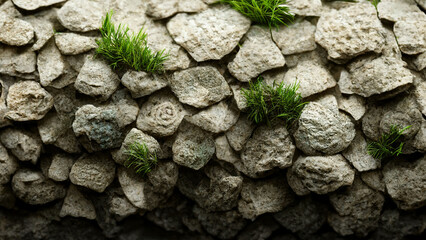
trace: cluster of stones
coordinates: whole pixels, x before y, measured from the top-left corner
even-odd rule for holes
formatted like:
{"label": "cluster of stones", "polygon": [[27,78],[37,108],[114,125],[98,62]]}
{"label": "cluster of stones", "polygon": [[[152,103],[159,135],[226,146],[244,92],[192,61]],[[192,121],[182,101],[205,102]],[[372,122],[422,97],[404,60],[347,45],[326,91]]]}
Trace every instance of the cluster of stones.
{"label": "cluster of stones", "polygon": [[[0,239],[56,239],[64,231],[76,239],[132,238],[122,222],[130,216],[138,216],[187,239],[264,239],[274,236],[278,239],[342,239],[347,236],[375,239],[401,239],[408,235],[421,235],[426,227],[424,211],[426,200],[426,30],[425,0],[381,0],[377,11],[367,0],[355,3],[314,0],[292,0],[288,5],[301,20],[289,26],[271,30],[254,24],[240,13],[213,0],[67,0],[0,0]],[[94,55],[102,17],[112,8],[115,23],[127,24],[133,32],[143,27],[148,35],[148,44],[154,50],[166,49],[169,55],[163,75],[129,71],[113,71],[105,61]],[[299,82],[301,96],[309,101],[295,125],[288,128],[278,124],[256,126],[247,119],[245,103],[240,91],[260,75],[269,84]],[[373,158],[365,151],[369,140],[378,140],[392,125],[413,126],[403,134],[405,154],[386,163]],[[126,150],[135,141],[144,143],[160,158],[157,167],[143,178],[124,166]],[[97,227],[81,225],[66,216],[97,221]],[[29,213],[19,208],[31,205]]]}

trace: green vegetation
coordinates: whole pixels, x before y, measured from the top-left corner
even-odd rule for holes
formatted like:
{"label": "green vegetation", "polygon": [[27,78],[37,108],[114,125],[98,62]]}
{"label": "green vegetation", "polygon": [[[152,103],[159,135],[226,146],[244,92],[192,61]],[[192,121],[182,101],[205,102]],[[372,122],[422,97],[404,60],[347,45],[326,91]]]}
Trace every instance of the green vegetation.
{"label": "green vegetation", "polygon": [[102,26],[100,30],[102,38],[97,41],[98,47],[96,50],[96,55],[104,57],[110,64],[113,69],[120,68],[129,68],[137,71],[154,72],[159,72],[163,70],[163,63],[169,56],[163,52],[166,50],[154,53],[147,45],[147,34],[141,29],[136,35],[129,33],[130,29],[126,26],[120,25],[116,28],[112,22],[111,17],[114,12],[110,11],[103,20]]}
{"label": "green vegetation", "polygon": [[290,8],[286,5],[286,0],[221,0],[219,2],[229,4],[233,8],[249,18],[254,22],[267,25],[271,28],[273,27],[277,28],[281,25],[287,25],[288,23],[292,23],[294,19],[294,15],[290,13]]}
{"label": "green vegetation", "polygon": [[269,126],[272,121],[279,119],[284,121],[286,126],[290,125],[299,118],[304,107],[307,102],[303,102],[301,94],[296,92],[300,86],[296,83],[287,86],[282,83],[278,84],[274,82],[272,86],[265,84],[262,77],[259,77],[255,83],[250,82],[249,89],[241,89],[242,93],[245,98],[249,113],[249,119],[257,123],[266,122]]}
{"label": "green vegetation", "polygon": [[382,1],[380,0],[369,0],[375,8],[376,9],[377,17],[379,13],[378,11],[378,7],[377,9],[378,4]]}
{"label": "green vegetation", "polygon": [[382,135],[380,139],[376,142],[370,142],[367,147],[367,152],[372,156],[377,159],[381,160],[389,157],[401,154],[404,143],[399,140],[404,131],[410,128],[411,125],[401,129],[398,126],[392,125],[388,133]]}
{"label": "green vegetation", "polygon": [[131,167],[135,169],[137,173],[142,175],[143,176],[151,171],[157,164],[157,157],[155,152],[151,152],[148,148],[145,143],[141,143],[135,142],[133,144],[129,146],[126,152],[126,154],[128,157],[124,164],[125,167],[131,168]]}

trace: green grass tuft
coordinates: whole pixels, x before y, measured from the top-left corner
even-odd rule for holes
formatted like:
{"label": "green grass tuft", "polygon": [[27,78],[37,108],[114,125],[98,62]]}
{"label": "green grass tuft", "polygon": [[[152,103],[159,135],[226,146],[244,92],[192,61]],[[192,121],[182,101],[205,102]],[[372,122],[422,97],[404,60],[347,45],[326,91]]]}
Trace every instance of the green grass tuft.
{"label": "green grass tuft", "polygon": [[290,13],[290,8],[286,5],[286,0],[221,0],[219,2],[229,4],[233,8],[249,18],[254,22],[262,24],[267,25],[271,28],[273,27],[277,28],[281,25],[286,25],[286,26],[294,21],[294,15]]}
{"label": "green grass tuft", "polygon": [[165,54],[165,50],[154,52],[147,46],[147,34],[143,31],[143,27],[136,35],[129,33],[130,29],[126,26],[120,24],[117,28],[113,25],[111,18],[113,11],[107,13],[104,19],[100,30],[102,38],[96,42],[98,46],[96,50],[96,55],[104,57],[110,64],[113,69],[120,68],[128,68],[140,71],[150,72],[150,73],[163,71],[163,62],[168,59],[168,54]]}
{"label": "green grass tuft", "polygon": [[135,172],[143,176],[150,172],[157,164],[158,162],[157,157],[155,152],[151,152],[148,148],[145,143],[141,143],[135,142],[133,144],[129,146],[125,153],[128,157],[125,162],[124,165],[128,168],[133,168],[137,171]]}
{"label": "green grass tuft", "polygon": [[262,77],[259,77],[254,83],[250,82],[249,89],[241,89],[242,93],[246,101],[247,107],[249,111],[249,119],[258,124],[259,123],[265,122],[269,125],[278,118],[284,121],[286,126],[293,124],[293,122],[299,118],[304,107],[308,103],[302,101],[302,97],[300,93],[296,93],[299,87],[298,82],[287,86],[283,83],[277,84],[275,83],[271,86],[264,83]]}
{"label": "green grass tuft", "polygon": [[382,135],[380,139],[376,142],[374,141],[369,143],[367,147],[367,152],[372,156],[377,159],[381,160],[389,157],[401,154],[404,143],[399,140],[404,131],[410,128],[411,125],[401,129],[398,126],[392,125],[388,133]]}

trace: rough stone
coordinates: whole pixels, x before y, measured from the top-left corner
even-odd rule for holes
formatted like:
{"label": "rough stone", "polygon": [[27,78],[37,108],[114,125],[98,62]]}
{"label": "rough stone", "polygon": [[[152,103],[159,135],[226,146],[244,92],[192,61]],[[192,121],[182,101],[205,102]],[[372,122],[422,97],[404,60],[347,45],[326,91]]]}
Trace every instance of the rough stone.
{"label": "rough stone", "polygon": [[49,21],[45,19],[34,16],[29,16],[25,18],[24,19],[24,20],[30,23],[33,27],[34,28],[35,40],[34,44],[31,46],[31,50],[36,51],[40,50],[49,40],[54,34],[54,28],[53,24]]}
{"label": "rough stone", "polygon": [[304,186],[304,183],[303,183],[301,178],[294,172],[293,168],[289,168],[286,175],[287,181],[292,190],[299,196],[304,196],[310,194],[310,190]]}
{"label": "rough stone", "polygon": [[396,22],[400,20],[403,20],[409,16],[414,14],[418,14],[422,12],[421,11],[417,6],[416,2],[413,0],[382,0],[377,6],[380,19],[384,19],[389,21]]}
{"label": "rough stone", "polygon": [[199,0],[173,0],[165,2],[161,0],[148,0],[147,6],[147,10],[146,14],[156,19],[160,19],[167,18],[179,12],[196,13],[207,9],[207,5],[203,1]]}
{"label": "rough stone", "polygon": [[258,216],[265,213],[278,212],[282,210],[294,200],[294,196],[292,192],[286,183],[285,178],[281,176],[270,178],[271,179],[253,180],[245,179],[242,187],[241,194],[241,198],[238,202],[238,209],[244,218],[254,220]]}
{"label": "rough stone", "polygon": [[350,166],[342,155],[338,154],[339,155],[325,156],[306,156],[308,157],[300,156],[291,167],[294,172],[300,179],[303,185],[310,190],[318,194],[324,194],[335,191],[342,186],[351,185],[354,180],[355,171]]}
{"label": "rough stone", "polygon": [[255,128],[255,126],[253,122],[249,120],[247,115],[245,114],[240,114],[240,116],[238,120],[226,133],[227,140],[229,141],[229,145],[236,151],[241,151],[252,134]]}
{"label": "rough stone", "polygon": [[0,14],[0,27],[2,30],[0,33],[0,42],[8,45],[17,46],[22,46],[28,44],[34,37],[34,30],[33,26],[29,23],[23,20],[16,18],[11,17],[6,14]]}
{"label": "rough stone", "polygon": [[85,32],[99,29],[101,25],[101,21],[104,16],[107,9],[105,9],[106,5],[103,1],[95,0],[69,0],[61,7],[57,13],[58,19],[63,26],[72,31]]}
{"label": "rough stone", "polygon": [[118,188],[110,188],[106,190],[110,192],[109,199],[109,211],[114,214],[124,219],[126,217],[132,214],[134,214],[138,212],[138,208],[133,205],[127,198],[124,194],[123,189],[122,191],[121,187],[116,187]]}
{"label": "rough stone", "polygon": [[52,160],[47,172],[47,176],[51,179],[55,180],[56,181],[64,181],[68,180],[69,176],[69,174],[74,163],[74,159],[75,158],[70,155],[62,154],[55,154],[52,158]]}
{"label": "rough stone", "polygon": [[4,45],[0,45],[0,54],[3,58],[0,58],[0,73],[12,76],[17,76],[26,79],[35,79],[34,73],[36,69],[36,53],[27,49],[18,51],[20,50],[18,48],[8,47]]}
{"label": "rough stone", "polygon": [[75,55],[83,53],[88,51],[97,47],[96,41],[95,43],[96,38],[92,37],[85,36],[74,33],[58,33],[56,34],[55,35],[55,42],[60,52],[65,55]]}
{"label": "rough stone", "polygon": [[39,8],[45,7],[59,3],[66,1],[67,0],[13,0],[13,3],[18,7],[22,9],[30,11],[35,10]]}
{"label": "rough stone", "polygon": [[12,179],[12,189],[16,196],[20,199],[26,203],[33,205],[45,204],[53,201],[57,199],[64,198],[66,194],[65,188],[60,184],[56,183],[49,179],[44,176],[41,172],[28,169],[19,169],[15,174]]}
{"label": "rough stone", "polygon": [[331,155],[342,151],[349,146],[355,136],[355,132],[354,125],[349,118],[342,114],[337,114],[328,109],[320,104],[313,102],[306,105],[298,121],[298,127],[294,135],[296,146],[308,155],[317,155],[319,152]]}
{"label": "rough stone", "polygon": [[234,102],[235,102],[237,106],[240,111],[245,111],[247,108],[246,100],[241,91],[242,87],[242,85],[240,84],[232,84],[234,85],[230,85],[231,90],[232,90]]}
{"label": "rough stone", "polygon": [[351,163],[354,168],[360,172],[362,172],[376,169],[381,167],[381,161],[372,157],[372,156],[367,153],[367,142],[363,136],[362,131],[357,131],[356,135],[354,139],[350,145],[341,154]]}
{"label": "rough stone", "polygon": [[219,103],[211,106],[190,117],[187,118],[187,121],[207,131],[215,133],[225,132],[226,131],[237,122],[239,115],[239,111],[235,108],[224,101],[222,101]]}
{"label": "rough stone", "polygon": [[8,128],[1,131],[0,135],[0,139],[3,145],[12,152],[12,154],[16,156],[20,161],[30,161],[35,164],[39,158],[42,147],[42,143],[40,139],[33,134],[20,129],[12,128]]}
{"label": "rough stone", "polygon": [[102,193],[108,185],[109,186],[114,179],[115,175],[115,165],[109,154],[99,152],[99,153],[87,155],[89,154],[82,155],[74,164],[71,169],[69,176],[70,179],[73,184],[81,186],[86,187],[97,192]]}
{"label": "rough stone", "polygon": [[316,46],[315,39],[315,35],[316,26],[305,20],[304,21],[295,23],[289,26],[281,26],[278,31],[272,31],[272,37],[277,45],[281,50],[282,54],[288,55],[306,52],[315,50]]}
{"label": "rough stone", "polygon": [[231,147],[225,135],[221,135],[215,139],[215,145],[216,155],[217,159],[234,164],[242,160],[240,158],[239,156]]}
{"label": "rough stone", "polygon": [[51,40],[40,50],[37,59],[38,73],[39,71],[41,85],[45,87],[50,85],[57,78],[64,73],[65,67],[65,63],[60,52],[56,46],[54,41]]}
{"label": "rough stone", "polygon": [[365,99],[357,95],[352,95],[346,96],[339,94],[336,99],[337,99],[339,109],[348,113],[357,121],[361,119],[364,115],[366,111],[365,100]]}
{"label": "rough stone", "polygon": [[136,71],[130,70],[125,73],[121,79],[121,83],[127,88],[129,89],[131,93],[133,98],[138,98],[149,95],[156,91],[161,89],[167,86],[168,84],[167,78],[163,75],[151,74],[141,71]]}
{"label": "rough stone", "polygon": [[68,189],[67,194],[64,200],[61,210],[59,214],[60,217],[70,216],[75,217],[81,217],[93,220],[96,218],[96,211],[94,206],[92,202],[83,195],[75,186],[71,184]]}
{"label": "rough stone", "polygon": [[322,14],[317,24],[317,27],[315,35],[316,42],[326,49],[330,58],[334,61],[341,62],[362,54],[373,51],[377,53],[380,53],[383,47],[385,40],[382,33],[383,29],[376,12],[373,6],[369,3],[363,3],[354,5],[338,10],[333,9],[330,11]]}
{"label": "rough stone", "polygon": [[18,17],[18,18],[22,17],[22,15],[15,6],[12,0],[1,0],[0,3],[0,13],[2,13],[10,16],[11,17]]}
{"label": "rough stone", "polygon": [[231,95],[230,89],[224,78],[216,68],[209,66],[204,67],[196,67],[176,72],[172,76],[170,80],[170,86],[175,95],[178,97],[180,102],[199,108],[206,107],[220,101],[224,98]]}
{"label": "rough stone", "polygon": [[81,151],[81,146],[79,142],[78,141],[77,137],[76,137],[72,128],[69,129],[53,143],[55,146],[63,150],[68,153],[80,153]]}
{"label": "rough stone", "polygon": [[151,95],[147,102],[145,102],[142,106],[137,119],[137,127],[142,130],[152,135],[161,137],[173,135],[178,128],[186,113],[182,105],[175,96],[168,91],[163,91]]}
{"label": "rough stone", "polygon": [[173,161],[180,165],[197,170],[204,166],[212,157],[215,152],[215,146],[214,139],[211,133],[205,131],[198,127],[184,121],[180,126],[174,143],[172,148],[173,154]]}
{"label": "rough stone", "polygon": [[375,171],[362,172],[360,175],[361,178],[363,182],[369,186],[371,188],[377,191],[384,192],[385,192],[385,183],[383,179],[383,175],[381,170],[373,170]]}
{"label": "rough stone", "polygon": [[8,126],[12,124],[10,120],[5,117],[6,113],[9,111],[6,105],[6,100],[8,92],[9,87],[14,83],[14,79],[11,77],[1,76],[3,77],[0,77],[0,122],[0,128]]}
{"label": "rough stone", "polygon": [[294,0],[286,2],[288,3],[285,4],[288,5],[292,13],[297,15],[304,16],[320,16],[322,13],[322,4],[321,0]]}
{"label": "rough stone", "polygon": [[57,139],[67,132],[71,127],[72,125],[72,118],[68,116],[63,114],[59,114],[55,112],[50,112],[46,114],[46,115],[43,119],[38,122],[38,131],[42,141],[46,144],[51,144],[57,141]]}
{"label": "rough stone", "polygon": [[216,60],[220,59],[231,52],[235,48],[242,37],[248,30],[250,26],[250,20],[231,8],[220,5],[209,8],[203,12],[190,15],[185,13],[178,14],[167,23],[167,28],[175,42],[184,47],[195,60],[199,62],[209,60]]}
{"label": "rough stone", "polygon": [[426,1],[424,0],[414,0],[424,9],[426,9]]}
{"label": "rough stone", "polygon": [[[272,40],[270,32],[265,27],[255,26],[251,27],[249,31],[245,36],[244,42],[233,61],[228,64],[228,68],[231,74],[236,77],[239,81],[248,82],[263,72],[267,70],[284,66],[285,62],[284,56],[281,54],[280,50]],[[262,48],[262,52],[258,50]]]}
{"label": "rough stone", "polygon": [[383,170],[384,180],[388,194],[389,194],[400,209],[405,210],[411,210],[423,207],[426,203],[426,195],[424,194],[426,190],[426,176],[425,172],[426,168],[426,159],[424,156],[414,161],[410,161],[402,159],[395,159],[385,165]]}
{"label": "rough stone", "polygon": [[0,144],[0,186],[9,182],[11,177],[15,172],[18,168],[18,164],[16,159],[11,155],[8,154],[7,150],[4,146]]}
{"label": "rough stone", "polygon": [[260,126],[255,130],[252,137],[247,142],[241,153],[241,160],[247,170],[243,172],[251,177],[264,173],[271,170],[276,167],[281,169],[286,168],[292,165],[292,161],[295,151],[295,147],[287,130],[283,125],[278,125],[278,124],[271,127],[264,125]]}
{"label": "rough stone", "polygon": [[87,95],[98,98],[102,101],[106,100],[115,92],[118,87],[120,80],[116,73],[113,71],[107,63],[101,60],[88,58],[84,64],[75,82],[75,88],[80,92]]}
{"label": "rough stone", "polygon": [[422,53],[426,51],[426,15],[422,12],[422,17],[418,19],[407,19],[395,22],[394,29],[395,36],[398,40],[399,46],[402,52],[411,55]]}
{"label": "rough stone", "polygon": [[425,52],[421,54],[420,54],[415,58],[413,62],[417,68],[418,71],[421,71],[426,68],[426,52]]}

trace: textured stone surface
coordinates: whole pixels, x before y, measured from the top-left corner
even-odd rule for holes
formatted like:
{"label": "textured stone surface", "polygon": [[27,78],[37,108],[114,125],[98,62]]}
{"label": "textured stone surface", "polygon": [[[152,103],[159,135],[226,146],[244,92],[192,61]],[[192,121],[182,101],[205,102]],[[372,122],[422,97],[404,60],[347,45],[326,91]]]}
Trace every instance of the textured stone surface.
{"label": "textured stone surface", "polygon": [[156,19],[160,19],[167,18],[179,12],[185,12],[192,13],[199,12],[203,10],[207,9],[207,5],[203,1],[199,0],[173,0],[169,1],[155,0],[148,0],[147,6],[147,10],[146,14]]}
{"label": "textured stone surface", "polygon": [[[232,75],[236,77],[240,81],[247,82],[256,77],[264,71],[284,66],[285,62],[284,56],[280,54],[280,50],[272,40],[270,33],[267,28],[258,26],[252,26],[245,36],[245,39],[236,56],[228,65],[228,69]],[[262,48],[262,52],[258,50]]]}
{"label": "textured stone surface", "polygon": [[233,149],[237,151],[241,151],[253,132],[255,128],[255,126],[253,122],[249,120],[247,115],[245,114],[240,114],[240,116],[237,122],[226,132],[226,136],[229,142],[229,144]]}
{"label": "textured stone surface", "polygon": [[281,26],[278,31],[272,31],[272,37],[277,45],[281,50],[282,54],[287,55],[295,54],[314,50],[316,47],[315,39],[315,35],[316,26],[305,20],[304,21],[295,23],[288,27],[284,26]]}
{"label": "textured stone surface", "polygon": [[13,191],[17,197],[26,203],[33,205],[45,204],[61,198],[65,197],[66,192],[65,187],[45,177],[41,172],[28,169],[20,169],[15,174],[12,179],[12,187]]}
{"label": "textured stone surface", "polygon": [[422,13],[420,9],[417,6],[416,2],[413,0],[382,0],[378,5],[378,10],[380,19],[384,19],[389,21],[396,22],[400,20],[404,20],[406,18],[411,18],[413,15],[417,15]]}
{"label": "textured stone surface", "polygon": [[310,190],[318,194],[325,194],[337,190],[340,186],[351,185],[354,179],[355,171],[350,166],[342,155],[338,154],[339,155],[325,156],[317,156],[299,157],[292,166],[292,170],[300,179],[303,185]]}
{"label": "textured stone surface", "polygon": [[250,21],[245,17],[233,9],[223,6],[212,7],[202,12],[191,15],[184,13],[179,14],[172,18],[167,24],[167,28],[176,43],[184,47],[195,60],[199,62],[214,59],[220,59],[232,51],[237,45],[242,36],[247,32],[250,26]]}
{"label": "textured stone surface", "polygon": [[320,16],[322,12],[322,4],[321,0],[291,0],[293,1],[288,1],[287,4],[291,10],[292,13],[302,16]]}
{"label": "textured stone surface", "polygon": [[243,111],[247,110],[247,107],[246,100],[241,91],[242,85],[243,84],[232,84],[234,85],[230,85],[231,90],[232,90],[234,102],[235,102],[239,110]]}
{"label": "textured stone surface", "polygon": [[43,119],[38,122],[38,131],[42,141],[46,144],[51,144],[53,143],[70,129],[72,125],[72,119],[71,117],[64,114],[58,114],[55,112],[50,112],[46,114],[46,115]]}
{"label": "textured stone surface", "polygon": [[224,132],[226,131],[237,122],[239,116],[239,112],[237,109],[223,101],[215,105],[209,107],[205,110],[201,111],[193,116],[187,118],[187,121],[207,131],[215,133]]}
{"label": "textured stone surface", "polygon": [[25,10],[34,10],[42,7],[46,7],[57,3],[65,2],[67,0],[13,0],[13,3],[18,7]]}
{"label": "textured stone surface", "polygon": [[96,211],[94,206],[92,202],[83,195],[75,186],[71,184],[68,189],[67,194],[64,200],[61,210],[59,214],[60,217],[70,216],[75,217],[81,217],[93,220],[96,218]]}
{"label": "textured stone surface", "polygon": [[320,104],[313,102],[306,105],[298,121],[298,127],[294,135],[296,146],[306,154],[311,155],[315,155],[321,152],[327,154],[334,154],[342,151],[350,144],[355,136],[354,124],[349,119],[349,118],[341,114],[337,114],[326,108]]}
{"label": "textured stone surface", "polygon": [[6,113],[6,117],[12,120],[17,121],[23,121],[38,120],[44,117],[47,112],[53,107],[53,98],[51,94],[41,87],[39,83],[32,81],[21,81],[14,84],[9,88],[9,92],[7,98],[7,106],[10,111]]}
{"label": "textured stone surface", "polygon": [[11,17],[6,14],[0,14],[0,27],[3,31],[0,31],[0,42],[8,45],[17,46],[22,46],[28,44],[34,37],[34,30],[33,26],[29,23],[23,20],[16,18]]}
{"label": "textured stone surface", "polygon": [[175,95],[178,97],[180,102],[199,108],[206,107],[220,101],[227,96],[231,95],[230,89],[224,78],[216,68],[209,66],[204,67],[196,67],[176,72],[172,76],[170,80],[170,86]]}
{"label": "textured stone surface", "polygon": [[81,186],[86,187],[97,192],[103,192],[107,186],[111,184],[115,176],[115,165],[113,161],[108,153],[97,153],[88,155],[86,154],[82,156],[76,161],[72,167],[69,175],[70,179],[73,184]]}
{"label": "textured stone surface", "polygon": [[54,41],[51,40],[40,50],[37,59],[37,64],[40,80],[41,85],[45,87],[50,85],[54,80],[64,73],[65,69],[65,63],[60,52],[56,46]]}
{"label": "textured stone surface", "polygon": [[396,22],[394,26],[394,31],[395,35],[398,40],[398,43],[401,50],[404,53],[412,55],[421,53],[426,51],[426,16],[423,12],[422,17],[415,19],[407,19]]}
{"label": "textured stone surface", "polygon": [[287,181],[292,190],[299,196],[304,196],[310,194],[310,190],[306,187],[302,181],[302,177],[301,179],[295,172],[293,168],[289,168],[287,171],[287,176],[286,174]]}
{"label": "textured stone surface", "polygon": [[233,163],[233,164],[240,161],[240,157],[239,156],[231,147],[225,135],[221,135],[215,139],[216,156],[217,158],[218,159],[226,162]]}
{"label": "textured stone surface", "polygon": [[17,76],[21,77],[25,79],[35,79],[34,73],[36,69],[36,53],[27,49],[19,52],[17,48],[9,47],[0,44],[0,54],[3,58],[0,58],[0,73],[12,76]]}
{"label": "textured stone surface", "polygon": [[407,210],[411,210],[419,208],[426,204],[426,195],[424,194],[426,190],[426,173],[425,175],[426,167],[426,159],[424,156],[414,161],[409,161],[402,159],[395,159],[385,165],[383,170],[384,180],[388,194],[389,194],[400,209]]}
{"label": "textured stone surface", "polygon": [[423,53],[418,55],[413,62],[417,68],[418,71],[421,71],[426,68],[426,52]]}
{"label": "textured stone surface", "polygon": [[167,79],[164,75],[151,74],[141,71],[136,71],[130,70],[125,73],[121,79],[121,83],[131,91],[132,97],[137,98],[149,95],[158,90],[162,89],[168,85]]}
{"label": "textured stone surface", "polygon": [[14,174],[18,167],[17,159],[13,156],[8,154],[7,150],[4,146],[0,144],[0,185],[8,183],[10,180],[12,175]]}
{"label": "textured stone surface", "polygon": [[12,128],[8,128],[1,131],[0,135],[0,139],[3,145],[12,152],[12,154],[16,156],[20,161],[30,161],[35,164],[37,161],[40,155],[42,147],[42,142],[38,137],[31,133],[20,129]]}
{"label": "textured stone surface", "polygon": [[364,137],[361,131],[357,131],[356,135],[354,139],[350,145],[341,153],[352,165],[356,169],[360,172],[362,172],[376,169],[381,167],[381,161],[372,157],[372,156],[367,153],[367,142]]}
{"label": "textured stone surface", "polygon": [[338,10],[332,10],[321,15],[317,25],[317,29],[315,35],[316,42],[325,48],[328,52],[329,57],[335,61],[343,61],[365,53],[373,51],[379,53],[381,52],[385,40],[382,35],[382,26],[376,14],[374,7],[369,3],[362,3]]}
{"label": "textured stone surface", "polygon": [[58,48],[62,54],[67,55],[75,55],[83,53],[88,51],[97,47],[96,41],[95,43],[96,38],[92,37],[85,36],[73,33],[58,33],[56,34],[55,35],[55,42]]}
{"label": "textured stone surface", "polygon": [[48,41],[54,34],[54,27],[52,23],[48,20],[34,16],[29,16],[23,19],[28,22],[33,26],[34,30],[34,37],[35,41],[33,45],[31,46],[31,50],[37,51],[41,49]]}
{"label": "textured stone surface", "polygon": [[68,180],[69,174],[74,163],[74,159],[75,158],[70,155],[62,154],[55,154],[52,158],[52,160],[47,172],[47,176],[51,179],[52,179],[56,181],[64,181]]}
{"label": "textured stone surface", "polygon": [[150,134],[161,137],[169,136],[175,133],[184,117],[186,113],[182,105],[173,94],[168,91],[163,91],[155,94],[151,95],[147,102],[145,102],[142,106],[137,119],[137,127],[142,130]]}
{"label": "textured stone surface", "polygon": [[113,190],[110,190],[109,205],[109,211],[114,214],[122,218],[124,218],[132,214],[134,214],[138,212],[138,208],[133,205],[127,198],[124,194],[124,193],[121,187],[116,187],[118,188],[108,188]]}
{"label": "textured stone surface", "polygon": [[361,178],[363,182],[369,186],[371,188],[377,191],[384,192],[385,192],[385,183],[383,177],[382,171],[380,170],[373,170],[375,171],[362,172],[360,175]]}
{"label": "textured stone surface", "polygon": [[365,113],[366,112],[365,99],[357,95],[352,95],[346,96],[338,95],[337,97],[338,107],[339,109],[348,113],[357,121],[361,119]]}
{"label": "textured stone surface", "polygon": [[109,9],[105,9],[106,4],[102,1],[96,0],[69,0],[61,7],[57,13],[58,19],[63,26],[72,31],[85,32],[99,29],[101,25],[101,21],[105,13]]}
{"label": "textured stone surface", "polygon": [[258,216],[265,213],[272,212],[278,212],[282,210],[294,200],[294,195],[286,183],[285,179],[282,175],[277,177],[271,178],[263,180],[253,180],[245,179],[243,185],[241,192],[241,198],[238,202],[238,209],[244,218],[254,220]]}
{"label": "textured stone surface", "polygon": [[186,122],[183,122],[180,126],[174,143],[172,148],[173,152],[173,161],[180,165],[191,168],[197,170],[204,166],[211,158],[215,152],[215,146],[214,139],[211,133],[207,132],[196,126]]}

